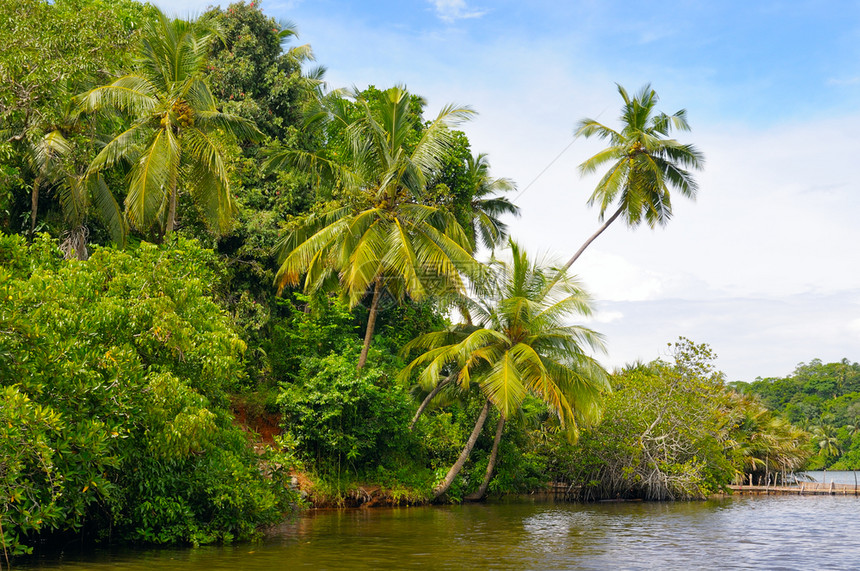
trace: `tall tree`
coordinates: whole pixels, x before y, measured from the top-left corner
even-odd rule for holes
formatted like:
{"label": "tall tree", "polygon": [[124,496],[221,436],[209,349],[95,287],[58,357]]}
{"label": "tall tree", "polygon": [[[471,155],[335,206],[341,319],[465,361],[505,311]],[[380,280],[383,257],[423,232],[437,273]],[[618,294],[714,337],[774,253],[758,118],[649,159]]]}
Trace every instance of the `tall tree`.
{"label": "tall tree", "polygon": [[666,224],[672,215],[670,187],[685,197],[695,199],[698,186],[688,169],[702,169],[704,156],[693,146],[668,137],[673,129],[690,131],[684,108],[671,115],[654,112],[659,99],[655,91],[647,84],[632,98],[621,85],[616,85],[624,103],[621,110],[621,129],[617,131],[592,119],[584,119],[579,122],[575,136],[609,139],[610,145],[581,164],[579,168],[581,174],[592,174],[605,165],[609,165],[609,169],[600,181],[588,201],[589,205],[599,204],[599,220],[603,221],[607,211],[613,204],[617,204],[615,211],[569,260],[564,267],[570,267],[593,241],[617,218],[622,217],[630,228],[634,228],[644,220],[650,227]]}
{"label": "tall tree", "polygon": [[58,196],[69,174],[79,175],[96,152],[97,144],[88,128],[71,113],[69,101],[75,94],[115,78],[131,59],[128,48],[137,38],[135,31],[150,13],[151,8],[132,0],[118,0],[108,3],[97,0],[17,0],[0,2],[0,109],[0,153],[4,157],[0,169],[0,224],[8,231],[19,230],[13,221],[24,220],[26,211],[31,215],[21,229],[32,234],[37,225],[50,232],[59,233],[62,226],[50,200]]}
{"label": "tall tree", "polygon": [[233,2],[226,9],[211,7],[201,18],[213,21],[222,33],[210,46],[210,57],[207,68],[211,87],[215,96],[223,102],[223,110],[253,120],[260,130],[271,137],[285,139],[297,131],[300,124],[302,107],[321,84],[325,68],[318,65],[303,71],[304,66],[315,59],[309,44],[293,46],[288,45],[300,36],[294,22],[278,21],[264,14],[258,2]]}
{"label": "tall tree", "polygon": [[[464,389],[474,382],[500,414],[489,467],[476,497],[483,496],[492,475],[504,424],[519,409],[528,394],[543,401],[565,429],[575,437],[581,423],[591,424],[600,418],[602,395],[610,389],[605,372],[595,360],[587,354],[586,348],[603,349],[599,334],[581,326],[567,324],[571,315],[590,315],[589,298],[572,278],[530,261],[527,255],[515,242],[510,241],[511,263],[493,260],[491,277],[476,284],[474,299],[468,302],[476,325],[457,327],[453,330],[426,334],[407,344],[403,353],[416,349],[423,352],[401,372],[401,378],[408,379],[413,371],[420,369],[419,382],[427,388],[442,382],[450,370],[457,370],[456,381]],[[485,407],[463,452],[433,493],[438,497],[448,490],[465,462],[487,417]]]}
{"label": "tall tree", "polygon": [[143,232],[157,225],[160,236],[172,233],[176,224],[178,192],[183,188],[189,191],[213,231],[221,235],[229,229],[235,209],[229,187],[224,150],[224,139],[255,139],[262,136],[252,122],[232,114],[220,112],[202,73],[207,60],[212,30],[195,22],[168,18],[160,11],[155,18],[145,24],[137,54],[139,59],[136,71],[79,96],[80,105],[85,111],[115,110],[130,114],[132,123],[104,147],[90,164],[90,174],[129,160],[132,166],[128,174],[129,188],[125,203],[127,218],[132,225]]}
{"label": "tall tree", "polygon": [[516,190],[516,184],[509,178],[493,178],[490,174],[490,166],[488,157],[484,152],[477,155],[470,155],[466,161],[466,176],[470,197],[468,207],[470,215],[470,232],[475,248],[479,243],[490,250],[505,243],[508,237],[508,226],[500,220],[502,215],[520,216],[520,209],[501,194]]}
{"label": "tall tree", "polygon": [[340,129],[344,142],[334,151],[311,152],[292,150],[272,156],[268,168],[278,168],[286,164],[320,174],[320,181],[327,180],[341,190],[343,198],[329,207],[304,217],[295,230],[286,235],[280,246],[281,263],[276,280],[279,289],[303,283],[305,290],[316,290],[335,284],[348,298],[352,307],[370,295],[368,322],[358,368],[364,368],[372,338],[381,295],[386,291],[398,301],[408,297],[418,300],[437,290],[463,291],[464,283],[460,271],[470,272],[476,267],[466,233],[449,211],[425,203],[427,174],[437,167],[452,138],[450,126],[469,117],[472,113],[468,108],[445,106],[433,121],[422,127],[419,116],[409,111],[414,99],[404,88],[394,87],[383,92],[381,100],[373,104],[358,93],[351,94],[354,104],[336,93],[324,98],[320,112],[311,121],[323,121]]}
{"label": "tall tree", "polygon": [[31,192],[31,209],[29,235],[31,241],[35,232],[40,190],[43,184],[51,184],[57,182],[63,175],[63,161],[71,152],[72,147],[59,130],[54,130],[35,140],[27,143],[26,158],[34,177]]}

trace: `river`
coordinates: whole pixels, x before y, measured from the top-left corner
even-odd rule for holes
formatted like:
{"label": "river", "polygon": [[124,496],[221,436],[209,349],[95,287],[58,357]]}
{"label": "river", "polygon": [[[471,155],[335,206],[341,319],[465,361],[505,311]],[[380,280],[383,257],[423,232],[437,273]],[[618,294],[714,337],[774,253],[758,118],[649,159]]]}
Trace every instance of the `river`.
{"label": "river", "polygon": [[703,502],[574,504],[518,500],[474,505],[310,511],[275,530],[266,540],[254,544],[190,549],[104,550],[84,554],[64,553],[62,558],[47,558],[14,567],[18,569],[145,571],[176,569],[200,571],[236,570],[435,569],[851,569],[860,568],[860,536],[857,532],[860,498],[849,496],[772,496],[768,497],[736,497]]}

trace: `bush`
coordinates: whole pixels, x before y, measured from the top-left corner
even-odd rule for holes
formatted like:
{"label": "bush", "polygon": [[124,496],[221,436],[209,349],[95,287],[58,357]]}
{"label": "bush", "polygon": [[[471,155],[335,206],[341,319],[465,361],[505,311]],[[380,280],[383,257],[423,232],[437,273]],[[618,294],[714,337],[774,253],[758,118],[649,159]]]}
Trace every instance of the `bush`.
{"label": "bush", "polygon": [[318,470],[336,473],[349,470],[358,475],[378,466],[394,466],[397,461],[414,453],[417,443],[407,428],[413,406],[409,397],[400,387],[387,381],[384,372],[376,367],[366,367],[362,372],[356,371],[357,351],[350,351],[342,354],[333,353],[326,356],[309,358],[303,363],[301,378],[298,382],[285,384],[278,401],[283,411],[285,427],[295,439],[297,450],[301,457],[314,463]]}
{"label": "bush", "polygon": [[[0,463],[32,500],[18,505],[16,493],[0,495],[0,519],[6,544],[22,552],[22,539],[49,532],[77,534],[84,525],[119,536],[152,542],[205,542],[246,536],[258,525],[275,521],[291,498],[279,482],[264,475],[244,433],[234,425],[225,393],[242,380],[244,344],[231,328],[231,321],[210,296],[218,276],[214,255],[193,241],[180,240],[164,248],[145,244],[129,253],[97,248],[88,262],[63,261],[55,244],[43,238],[28,248],[20,238],[0,236],[0,251],[5,263],[0,269],[0,366],[4,398],[23,403],[19,411],[3,407],[3,415],[15,414],[19,428],[0,432]],[[32,505],[46,512],[25,512]],[[28,447],[19,446],[26,433]]]}

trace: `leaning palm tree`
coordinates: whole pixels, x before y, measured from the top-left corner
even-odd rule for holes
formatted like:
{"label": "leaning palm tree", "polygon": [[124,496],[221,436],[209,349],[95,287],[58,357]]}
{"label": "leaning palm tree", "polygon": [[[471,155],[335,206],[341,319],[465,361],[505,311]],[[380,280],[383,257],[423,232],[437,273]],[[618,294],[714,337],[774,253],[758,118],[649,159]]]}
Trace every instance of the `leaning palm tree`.
{"label": "leaning palm tree", "polygon": [[607,212],[613,204],[617,205],[613,213],[570,259],[564,267],[570,267],[591,243],[613,222],[621,216],[632,229],[644,221],[651,227],[666,224],[672,215],[670,187],[675,189],[684,197],[694,200],[698,187],[688,169],[702,169],[704,157],[694,146],[667,137],[673,129],[690,131],[685,110],[678,111],[672,115],[654,112],[659,98],[650,85],[645,85],[632,99],[622,86],[618,84],[618,90],[624,102],[620,119],[622,124],[621,130],[617,131],[592,119],[584,119],[579,122],[575,135],[609,140],[610,145],[581,164],[579,168],[581,174],[589,174],[608,164],[609,169],[600,181],[588,201],[589,205],[599,204],[599,220],[603,222]]}
{"label": "leaning palm tree", "polygon": [[323,99],[320,112],[310,119],[324,122],[343,133],[346,143],[338,147],[339,152],[291,150],[271,157],[266,166],[273,168],[289,165],[319,175],[319,182],[328,181],[337,186],[345,197],[342,201],[304,218],[279,244],[281,264],[276,278],[279,293],[287,286],[303,285],[306,291],[335,287],[345,294],[353,307],[370,295],[368,322],[358,368],[364,368],[373,334],[381,295],[386,292],[399,301],[407,297],[418,300],[436,291],[460,292],[465,289],[461,272],[470,273],[477,268],[466,234],[453,215],[443,209],[425,204],[427,174],[438,168],[452,141],[451,125],[471,115],[470,109],[445,106],[434,121],[420,128],[420,118],[409,112],[411,96],[404,88],[394,87],[384,92],[381,103],[373,107],[360,93],[352,93],[353,103],[335,93]]}
{"label": "leaning palm tree", "polygon": [[475,324],[423,335],[404,346],[404,354],[417,349],[423,353],[411,362],[399,375],[406,380],[419,369],[419,383],[427,389],[444,381],[455,370],[455,382],[465,389],[473,383],[482,391],[486,401],[473,431],[458,459],[434,491],[437,498],[446,492],[465,463],[488,415],[491,406],[496,408],[500,416],[485,478],[473,499],[483,497],[492,475],[505,422],[519,410],[525,398],[531,395],[543,401],[569,435],[577,436],[580,425],[596,422],[601,414],[602,395],[610,390],[606,373],[584,349],[603,350],[600,335],[584,327],[567,324],[572,315],[590,315],[589,299],[573,278],[530,261],[524,251],[515,242],[509,241],[512,261],[507,264],[496,260],[490,263],[495,271],[474,286],[475,299],[468,302]]}
{"label": "leaning palm tree", "polygon": [[96,88],[77,97],[81,109],[87,111],[111,110],[129,114],[132,123],[106,145],[90,164],[89,175],[127,161],[132,164],[128,174],[129,189],[125,202],[126,215],[132,226],[144,231],[156,226],[160,236],[173,232],[177,217],[177,201],[180,190],[187,190],[197,203],[210,227],[218,234],[229,230],[235,208],[229,188],[225,159],[224,142],[231,139],[255,139],[262,136],[252,122],[234,115],[220,112],[203,75],[212,34],[194,22],[168,18],[158,11],[156,17],[145,24],[137,54],[137,69],[108,85]]}

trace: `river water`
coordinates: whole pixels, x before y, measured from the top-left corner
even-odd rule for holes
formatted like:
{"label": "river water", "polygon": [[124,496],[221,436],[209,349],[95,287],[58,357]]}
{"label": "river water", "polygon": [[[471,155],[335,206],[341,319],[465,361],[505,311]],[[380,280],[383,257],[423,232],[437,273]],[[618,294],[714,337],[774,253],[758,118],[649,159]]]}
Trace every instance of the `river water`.
{"label": "river water", "polygon": [[59,560],[55,556],[14,568],[29,569],[160,571],[171,569],[216,571],[220,570],[451,569],[817,569],[860,569],[860,499],[852,496],[746,496],[699,502],[651,503],[638,502],[581,504],[521,501],[452,506],[311,511],[276,529],[265,541],[237,546],[88,552],[84,554],[65,553]]}

